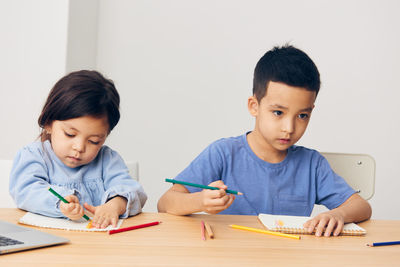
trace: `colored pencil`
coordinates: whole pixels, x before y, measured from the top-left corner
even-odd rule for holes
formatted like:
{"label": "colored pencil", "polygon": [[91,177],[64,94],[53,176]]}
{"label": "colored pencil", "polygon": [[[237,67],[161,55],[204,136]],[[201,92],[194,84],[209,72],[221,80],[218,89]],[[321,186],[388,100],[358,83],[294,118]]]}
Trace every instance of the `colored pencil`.
{"label": "colored pencil", "polygon": [[128,231],[143,228],[152,226],[157,225],[162,222],[158,221],[155,221],[155,222],[148,223],[132,226],[124,228],[117,229],[113,230],[111,230],[107,233],[111,234],[109,235],[113,234]]}
{"label": "colored pencil", "polygon": [[214,237],[214,235],[210,225],[206,222],[204,222],[207,233],[209,237],[209,238],[213,239]]}
{"label": "colored pencil", "polygon": [[370,244],[367,244],[367,246],[373,247],[378,246],[382,246],[395,245],[399,245],[400,243],[400,241],[392,241],[388,242],[378,242]]}
{"label": "colored pencil", "polygon": [[206,240],[205,235],[205,226],[203,221],[201,221],[201,226],[200,224],[201,230],[201,236],[202,240]]}
{"label": "colored pencil", "polygon": [[[205,189],[216,190],[220,190],[220,188],[197,184],[188,182],[180,181],[172,179],[165,179],[166,182],[169,182],[175,184],[180,184],[189,186],[194,187]],[[243,195],[243,193],[233,190],[227,190],[229,189],[225,190],[227,193],[239,195]]]}
{"label": "colored pencil", "polygon": [[[47,189],[54,195],[58,198],[65,203],[69,204],[67,203],[70,203],[64,198],[60,195],[54,190],[50,187]],[[90,218],[85,214],[84,213],[83,218],[84,218],[88,221],[90,221]]]}
{"label": "colored pencil", "polygon": [[238,229],[250,231],[254,232],[261,233],[278,236],[283,237],[285,237],[295,239],[300,239],[300,236],[297,235],[287,234],[279,232],[271,231],[260,229],[250,227],[235,225],[231,225],[229,226],[235,229]]}

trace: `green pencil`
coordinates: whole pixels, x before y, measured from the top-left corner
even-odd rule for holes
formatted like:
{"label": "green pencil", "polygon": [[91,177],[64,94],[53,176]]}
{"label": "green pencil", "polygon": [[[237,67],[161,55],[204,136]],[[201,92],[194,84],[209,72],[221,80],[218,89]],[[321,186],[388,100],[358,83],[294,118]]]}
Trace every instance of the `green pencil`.
{"label": "green pencil", "polygon": [[[219,190],[220,188],[203,185],[187,182],[175,180],[173,179],[165,179],[166,182],[169,182],[175,184],[180,184],[194,187],[206,189],[215,190]],[[243,195],[243,193],[237,191],[231,190],[225,190],[227,193],[239,195]]]}
{"label": "green pencil", "polygon": [[[65,203],[70,203],[60,195],[50,187],[47,189],[58,198]],[[85,214],[84,213],[83,218],[84,218],[88,221],[90,221],[90,218]]]}

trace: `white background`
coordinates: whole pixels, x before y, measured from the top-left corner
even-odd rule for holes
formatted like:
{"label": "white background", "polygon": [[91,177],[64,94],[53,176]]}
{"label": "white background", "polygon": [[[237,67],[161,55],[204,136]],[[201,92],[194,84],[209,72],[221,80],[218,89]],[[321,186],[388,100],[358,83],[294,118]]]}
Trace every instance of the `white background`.
{"label": "white background", "polygon": [[400,87],[397,80],[400,75],[399,1],[380,0],[362,1],[351,0],[255,1],[210,0],[198,1],[172,0],[166,1],[54,0],[0,0],[0,95],[2,102],[0,106],[1,140],[0,158],[12,159],[18,149],[34,140],[38,134],[37,118],[50,89],[61,76],[70,71],[83,68],[98,69],[114,81],[121,96],[121,120],[110,136],[107,143],[127,160],[139,160],[140,181],[149,197],[144,211],[156,211],[157,200],[170,186],[163,179],[174,177],[211,142],[220,138],[240,135],[252,129],[254,122],[247,111],[247,99],[251,94],[253,70],[258,59],[275,45],[289,43],[303,50],[314,60],[321,74],[322,85],[308,130],[298,144],[322,151],[371,154],[375,159],[377,168],[375,194],[370,201],[375,219],[400,219],[400,201],[397,197],[400,186],[399,171],[399,108]]}

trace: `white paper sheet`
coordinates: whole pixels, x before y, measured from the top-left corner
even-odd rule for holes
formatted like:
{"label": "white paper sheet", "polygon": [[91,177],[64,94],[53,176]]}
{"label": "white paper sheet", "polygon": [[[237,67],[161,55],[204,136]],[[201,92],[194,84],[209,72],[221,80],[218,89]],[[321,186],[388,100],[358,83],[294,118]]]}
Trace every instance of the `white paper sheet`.
{"label": "white paper sheet", "polygon": [[120,228],[120,227],[124,219],[119,219],[117,226],[115,228],[110,225],[106,228],[102,229],[91,228],[87,229],[88,221],[82,218],[81,220],[76,221],[72,221],[67,219],[59,218],[54,218],[41,215],[29,212],[27,212],[24,216],[19,219],[19,223],[36,226],[46,228],[62,229],[66,230],[85,231],[95,232],[100,231],[106,231]]}

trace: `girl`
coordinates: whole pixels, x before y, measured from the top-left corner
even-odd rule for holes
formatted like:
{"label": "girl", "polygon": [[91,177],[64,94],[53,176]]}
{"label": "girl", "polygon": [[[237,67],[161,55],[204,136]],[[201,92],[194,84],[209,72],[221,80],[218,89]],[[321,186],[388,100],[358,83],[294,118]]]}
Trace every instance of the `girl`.
{"label": "girl", "polygon": [[[140,184],[131,178],[127,168],[119,154],[103,144],[111,131],[119,121],[119,95],[112,81],[104,78],[99,72],[83,70],[68,74],[56,83],[49,95],[38,120],[41,129],[40,140],[21,149],[15,157],[10,177],[10,193],[19,208],[36,213],[53,217],[67,217],[72,220],[80,219],[84,214],[84,207],[93,214],[92,225],[97,228],[104,228],[111,224],[115,227],[119,217],[123,218],[140,213],[147,197]],[[50,186],[67,200],[68,204],[61,202],[47,190]],[[83,208],[80,203],[84,203]]]}

